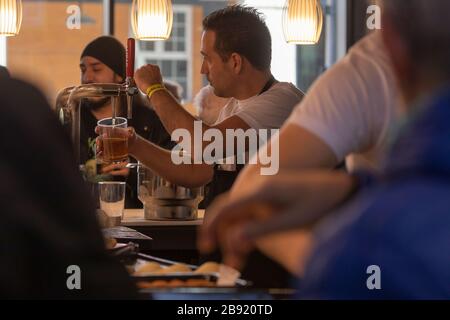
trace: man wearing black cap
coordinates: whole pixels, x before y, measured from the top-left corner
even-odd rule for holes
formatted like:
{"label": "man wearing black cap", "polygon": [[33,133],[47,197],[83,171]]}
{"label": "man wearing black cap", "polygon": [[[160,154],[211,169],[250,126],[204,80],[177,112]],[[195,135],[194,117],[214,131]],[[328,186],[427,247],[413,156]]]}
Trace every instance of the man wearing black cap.
{"label": "man wearing black cap", "polygon": [[[101,172],[96,172],[95,149],[95,128],[98,120],[105,118],[112,117],[112,107],[110,98],[90,98],[83,101],[81,109],[80,140],[80,162],[86,164],[87,171],[108,176],[117,180],[127,179],[126,207],[140,207],[141,205],[137,197],[136,173],[130,174],[129,169],[125,167],[125,163],[105,166],[101,168]],[[125,79],[125,47],[116,39],[109,36],[102,36],[90,42],[82,52],[80,60],[81,84],[100,83],[122,83]],[[136,97],[133,104],[133,116],[129,123],[133,127],[148,140],[164,148],[170,148],[172,145],[170,137],[154,111],[144,106]],[[117,116],[123,116],[127,113],[125,100],[121,100],[117,110]],[[89,177],[89,180],[99,177],[95,174]]]}

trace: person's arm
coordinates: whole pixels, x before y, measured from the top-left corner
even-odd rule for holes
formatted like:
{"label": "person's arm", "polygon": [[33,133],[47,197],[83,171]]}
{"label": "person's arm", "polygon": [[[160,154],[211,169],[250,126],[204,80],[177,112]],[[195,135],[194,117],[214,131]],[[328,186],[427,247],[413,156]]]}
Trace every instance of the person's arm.
{"label": "person's arm", "polygon": [[[383,63],[383,50],[374,53],[373,59],[351,53],[336,64],[316,80],[301,103],[297,106],[282,129],[279,141],[280,149],[280,172],[287,170],[301,170],[311,168],[327,168],[332,169],[352,153],[361,153],[371,149],[381,140],[389,125],[393,99],[396,90],[392,80],[392,73]],[[260,165],[253,165],[246,168],[241,174],[233,189],[237,195],[260,170]],[[373,41],[373,37],[361,41]]]}
{"label": "person's arm", "polygon": [[213,174],[213,168],[211,165],[203,164],[175,164],[172,159],[172,152],[159,147],[139,136],[138,135],[130,148],[129,146],[129,153],[143,164],[150,168],[164,178],[175,184],[190,188],[198,187],[202,186],[211,181]]}
{"label": "person's arm", "polygon": [[[304,275],[305,267],[311,252],[313,244],[313,235],[310,229],[301,229],[297,230],[293,230],[285,232],[275,233],[276,234],[266,236],[256,240],[255,245],[260,251],[281,265],[292,274],[300,278]],[[289,248],[283,251],[281,248]]]}
{"label": "person's arm", "polygon": [[[279,144],[279,170],[278,174],[282,174],[285,172],[315,168],[331,169],[339,163],[332,149],[319,138],[309,131],[289,122],[282,129],[278,138]],[[261,173],[262,165],[258,162],[257,164],[248,164],[240,174],[237,179],[231,191],[232,195],[237,195],[241,194],[248,188],[253,185],[247,182],[255,180]],[[260,149],[259,153],[263,152],[267,154],[267,148],[271,152],[273,139]]]}
{"label": "person's arm", "polygon": [[[225,261],[232,266],[239,267],[250,249],[256,245],[270,256],[274,255],[283,260],[277,252],[270,253],[273,247],[264,247],[268,242],[263,240],[266,236],[270,237],[274,234],[281,234],[294,230],[305,229],[306,231],[330,211],[345,202],[352,194],[358,185],[358,180],[342,172],[313,171],[296,172],[292,171],[277,175],[272,177],[260,176],[253,182],[252,187],[238,197],[231,197],[229,193],[222,195],[208,208],[204,223],[200,231],[198,239],[199,249],[205,252],[211,251],[217,246],[222,247]],[[276,238],[280,241],[284,241],[284,236]]]}
{"label": "person's arm", "polygon": [[[176,130],[181,128],[185,129],[190,133],[191,137],[195,137],[195,122],[200,121],[193,116],[181,105],[177,101],[166,89],[154,92],[149,99],[151,104],[167,131],[171,134]],[[158,66],[154,65],[146,65],[137,70],[135,74],[135,81],[141,91],[145,93],[150,86],[163,83],[161,74]],[[216,129],[220,131],[223,137],[226,137],[226,129],[241,129],[246,130],[250,128],[247,123],[237,116],[233,116],[212,127],[202,122],[201,130],[204,132],[209,129]],[[203,142],[202,151],[210,142]],[[226,142],[224,138],[224,151],[226,148]],[[194,152],[194,146],[190,149]]]}
{"label": "person's arm", "polygon": [[[135,133],[134,128],[130,127],[126,129],[117,129],[116,133],[123,135],[128,141],[128,152],[129,154],[162,177],[174,183],[185,187],[192,188],[203,186],[211,180],[213,176],[213,167],[206,164],[194,164],[192,160],[187,163],[175,164],[172,158],[173,151],[166,150],[157,146],[151,142],[141,137]],[[102,156],[103,150],[102,136],[96,138],[97,152],[97,157],[99,160]],[[99,128],[97,127],[95,132],[99,133]]]}

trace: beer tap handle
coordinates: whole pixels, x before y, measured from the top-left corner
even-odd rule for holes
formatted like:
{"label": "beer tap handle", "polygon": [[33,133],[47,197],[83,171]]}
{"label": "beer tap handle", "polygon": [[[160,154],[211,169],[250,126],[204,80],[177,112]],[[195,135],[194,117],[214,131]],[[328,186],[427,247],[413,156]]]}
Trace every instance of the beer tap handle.
{"label": "beer tap handle", "polygon": [[135,56],[135,39],[129,38],[127,42],[126,63],[126,76],[127,98],[127,118],[132,120],[132,111],[133,95],[138,91],[134,88],[134,81],[133,76],[134,78]]}
{"label": "beer tap handle", "polygon": [[133,79],[134,75],[135,59],[135,39],[131,38],[129,38],[127,42],[126,69],[126,74],[127,80],[129,79]]}

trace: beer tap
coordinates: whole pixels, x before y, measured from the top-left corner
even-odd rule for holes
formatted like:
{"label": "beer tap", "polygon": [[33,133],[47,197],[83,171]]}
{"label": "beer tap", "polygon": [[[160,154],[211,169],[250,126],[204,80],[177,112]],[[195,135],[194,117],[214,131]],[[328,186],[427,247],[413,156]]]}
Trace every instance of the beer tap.
{"label": "beer tap", "polygon": [[135,39],[129,38],[127,41],[126,64],[126,74],[125,87],[127,94],[127,118],[132,120],[132,112],[133,96],[139,92],[135,84],[134,79],[135,54]]}

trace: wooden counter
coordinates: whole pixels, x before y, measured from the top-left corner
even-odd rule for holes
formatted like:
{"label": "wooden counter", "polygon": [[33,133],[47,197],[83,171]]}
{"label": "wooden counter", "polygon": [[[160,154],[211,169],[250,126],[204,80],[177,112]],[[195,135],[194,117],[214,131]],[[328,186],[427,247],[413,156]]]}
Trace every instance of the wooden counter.
{"label": "wooden counter", "polygon": [[122,221],[122,225],[128,227],[132,228],[137,227],[163,227],[186,226],[198,226],[202,224],[204,215],[204,210],[199,210],[198,213],[199,218],[197,220],[187,221],[173,221],[167,220],[163,221],[155,220],[146,220],[144,217],[144,213],[143,209],[124,209],[124,218]]}

